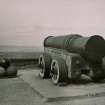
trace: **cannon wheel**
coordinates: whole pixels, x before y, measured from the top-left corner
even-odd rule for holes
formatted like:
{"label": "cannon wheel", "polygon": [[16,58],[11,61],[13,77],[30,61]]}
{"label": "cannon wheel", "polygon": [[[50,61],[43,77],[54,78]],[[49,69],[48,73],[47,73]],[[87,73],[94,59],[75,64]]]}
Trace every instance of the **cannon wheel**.
{"label": "cannon wheel", "polygon": [[55,85],[59,83],[66,82],[68,77],[68,73],[67,66],[64,60],[60,58],[55,58],[57,59],[53,59],[51,65],[51,72],[50,73],[52,81]]}
{"label": "cannon wheel", "polygon": [[43,56],[44,55],[40,55],[40,56],[38,60],[38,64],[40,68],[42,64],[41,65]]}
{"label": "cannon wheel", "polygon": [[39,64],[41,68],[39,75],[40,77],[44,79],[45,78],[49,78],[50,72],[51,60],[51,56],[47,54],[44,54],[40,56],[39,60]]}

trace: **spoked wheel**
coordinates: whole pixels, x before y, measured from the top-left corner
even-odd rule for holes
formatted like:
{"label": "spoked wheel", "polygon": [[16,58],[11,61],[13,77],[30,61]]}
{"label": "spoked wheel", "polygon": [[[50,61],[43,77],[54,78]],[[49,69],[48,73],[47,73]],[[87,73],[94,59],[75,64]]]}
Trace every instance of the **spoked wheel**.
{"label": "spoked wheel", "polygon": [[54,84],[57,84],[59,81],[59,68],[58,64],[54,59],[51,65],[51,73],[50,71],[51,78]]}
{"label": "spoked wheel", "polygon": [[43,54],[39,59],[39,61],[40,59],[39,64],[41,68],[39,75],[41,78],[49,78],[50,72],[51,58],[48,54]]}
{"label": "spoked wheel", "polygon": [[42,61],[43,55],[40,55],[39,59],[38,60],[38,64],[40,68],[42,65]]}
{"label": "spoked wheel", "polygon": [[64,82],[66,82],[66,81],[68,77],[67,67],[64,60],[60,58],[56,58],[58,59],[54,59],[51,64],[51,68],[50,75],[53,83],[56,84]]}
{"label": "spoked wheel", "polygon": [[41,68],[40,73],[39,74],[41,78],[44,78],[45,76],[44,77],[45,73],[45,63],[43,55],[42,58],[40,60],[40,64],[39,64]]}

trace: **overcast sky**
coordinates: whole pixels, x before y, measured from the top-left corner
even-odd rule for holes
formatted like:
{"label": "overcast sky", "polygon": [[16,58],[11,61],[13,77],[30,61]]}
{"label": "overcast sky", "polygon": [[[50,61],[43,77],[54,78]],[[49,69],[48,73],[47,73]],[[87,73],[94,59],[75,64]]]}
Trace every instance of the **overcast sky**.
{"label": "overcast sky", "polygon": [[0,0],[0,45],[14,45],[37,46],[42,45],[42,42],[45,37],[49,35],[62,35],[72,33],[76,33],[81,34],[85,36],[97,34],[104,36],[105,34],[105,0]]}

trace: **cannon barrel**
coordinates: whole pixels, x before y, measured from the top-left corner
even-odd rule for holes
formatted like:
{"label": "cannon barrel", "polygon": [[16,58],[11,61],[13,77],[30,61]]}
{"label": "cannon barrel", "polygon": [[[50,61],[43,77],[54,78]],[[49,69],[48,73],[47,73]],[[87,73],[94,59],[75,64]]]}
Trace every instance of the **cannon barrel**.
{"label": "cannon barrel", "polygon": [[59,36],[51,36],[47,37],[44,41],[44,47],[51,47],[55,48],[62,49],[66,50],[72,53],[77,53],[79,54],[86,59],[92,62],[100,62],[102,61],[102,57],[104,57],[105,55],[105,42],[104,38],[98,35],[96,35],[88,37],[84,37],[80,35],[76,34],[69,34],[71,35]]}

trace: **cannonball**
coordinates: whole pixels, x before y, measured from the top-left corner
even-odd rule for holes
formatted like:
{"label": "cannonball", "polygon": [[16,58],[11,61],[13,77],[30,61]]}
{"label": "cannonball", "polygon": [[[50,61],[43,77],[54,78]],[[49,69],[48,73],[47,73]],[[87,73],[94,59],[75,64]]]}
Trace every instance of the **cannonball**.
{"label": "cannonball", "polygon": [[14,65],[10,65],[6,70],[6,75],[10,77],[18,76],[17,75],[17,71],[18,73],[17,67]]}
{"label": "cannonball", "polygon": [[5,74],[5,69],[2,67],[0,67],[0,78],[4,76]]}

